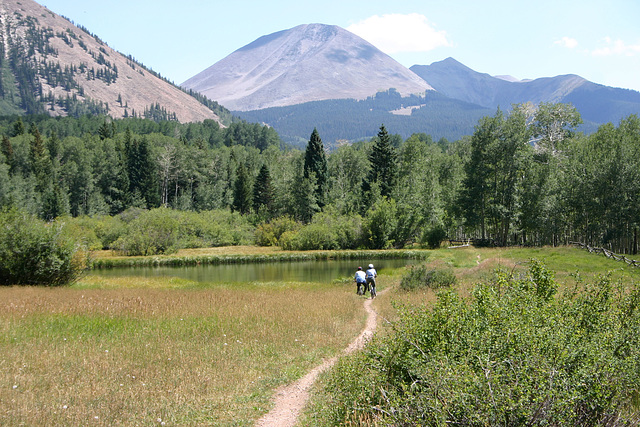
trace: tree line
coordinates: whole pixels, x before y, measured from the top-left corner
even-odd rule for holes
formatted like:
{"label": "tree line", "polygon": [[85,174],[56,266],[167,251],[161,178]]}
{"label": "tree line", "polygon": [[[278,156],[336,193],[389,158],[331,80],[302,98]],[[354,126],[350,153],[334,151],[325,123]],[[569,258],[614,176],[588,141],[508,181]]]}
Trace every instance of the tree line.
{"label": "tree line", "polygon": [[[638,247],[638,221],[640,217],[640,120],[632,114],[617,125],[605,124],[589,136],[575,131],[582,118],[571,105],[544,103],[538,106],[522,104],[480,119],[472,135],[453,142],[435,141],[427,134],[417,132],[406,139],[388,132],[383,123],[372,140],[341,146],[328,153],[317,129],[312,129],[305,150],[284,147],[273,128],[239,121],[224,129],[213,121],[185,124],[137,119],[112,120],[101,116],[59,119],[0,117],[0,205],[17,206],[46,220],[64,216],[119,216],[134,208],[148,210],[161,207],[194,212],[225,210],[240,214],[255,228],[258,241],[295,248],[336,247],[406,247],[417,243],[437,247],[444,238],[469,239],[494,245],[556,245],[576,241],[605,247],[618,252],[636,254]],[[328,246],[321,235],[333,229],[333,243]]]}

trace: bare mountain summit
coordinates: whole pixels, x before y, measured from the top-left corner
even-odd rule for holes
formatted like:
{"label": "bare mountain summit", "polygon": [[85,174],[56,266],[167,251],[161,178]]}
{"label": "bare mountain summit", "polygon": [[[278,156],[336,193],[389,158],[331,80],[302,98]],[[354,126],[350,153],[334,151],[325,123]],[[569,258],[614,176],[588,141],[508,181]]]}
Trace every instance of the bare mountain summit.
{"label": "bare mountain summit", "polygon": [[279,106],[293,105],[311,101],[334,99],[363,99],[394,87],[402,95],[421,94],[433,88],[418,76],[361,38],[337,26],[318,24],[307,24],[264,36],[241,48],[183,83],[183,87],[194,90],[218,102],[230,110],[247,111]]}
{"label": "bare mountain summit", "polygon": [[54,116],[93,114],[108,114],[115,118],[134,116],[158,119],[176,119],[182,122],[192,122],[210,119],[222,122],[220,115],[231,115],[215,102],[191,95],[135,61],[132,57],[126,57],[111,48],[100,39],[32,0],[0,0],[0,104],[0,114],[48,114]]}

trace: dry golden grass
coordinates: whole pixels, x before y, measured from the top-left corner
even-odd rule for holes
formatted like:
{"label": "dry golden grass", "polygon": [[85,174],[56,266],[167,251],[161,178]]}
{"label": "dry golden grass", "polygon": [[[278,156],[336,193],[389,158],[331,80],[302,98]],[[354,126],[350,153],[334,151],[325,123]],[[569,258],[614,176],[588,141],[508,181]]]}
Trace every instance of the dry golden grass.
{"label": "dry golden grass", "polygon": [[167,288],[151,281],[147,285],[120,289],[118,283],[102,283],[107,289],[13,287],[0,289],[0,425],[147,425],[163,423],[170,425],[249,425],[269,408],[269,399],[274,388],[298,377],[327,357],[344,348],[363,327],[364,315],[361,302],[346,285],[264,284],[234,288]]}

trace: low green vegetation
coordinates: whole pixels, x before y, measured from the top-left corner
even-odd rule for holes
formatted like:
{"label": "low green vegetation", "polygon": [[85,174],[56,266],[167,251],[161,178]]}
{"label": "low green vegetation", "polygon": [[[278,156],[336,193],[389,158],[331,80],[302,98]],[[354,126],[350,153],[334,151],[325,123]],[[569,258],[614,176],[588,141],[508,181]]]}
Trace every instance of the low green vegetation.
{"label": "low green vegetation", "polygon": [[467,300],[451,287],[439,292],[433,306],[406,305],[399,307],[399,317],[388,334],[380,335],[361,353],[343,358],[324,380],[322,391],[308,415],[315,425],[627,425],[637,423],[640,411],[640,287],[613,281],[610,275],[559,289],[553,273],[540,262],[533,260],[525,272],[503,269],[496,271],[492,279],[476,285]]}
{"label": "low green vegetation", "polygon": [[418,289],[436,289],[453,286],[457,283],[457,279],[454,273],[449,269],[431,268],[425,264],[409,267],[407,273],[402,278],[400,285],[400,290],[410,291]]}
{"label": "low green vegetation", "polygon": [[0,213],[0,285],[46,285],[55,286],[64,285],[75,281],[88,265],[88,250],[73,237],[66,232],[61,222],[46,223],[34,216],[11,208]]}

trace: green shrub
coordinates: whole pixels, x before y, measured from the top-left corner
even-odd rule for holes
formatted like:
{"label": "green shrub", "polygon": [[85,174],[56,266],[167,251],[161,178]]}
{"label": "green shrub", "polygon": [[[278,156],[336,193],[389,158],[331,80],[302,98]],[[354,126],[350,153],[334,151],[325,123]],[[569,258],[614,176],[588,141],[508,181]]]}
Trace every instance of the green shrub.
{"label": "green shrub", "polygon": [[126,226],[123,220],[118,216],[113,217],[106,215],[105,215],[92,218],[94,226],[94,232],[99,239],[102,245],[102,249],[107,249],[121,236],[126,232]]}
{"label": "green shrub", "polygon": [[363,231],[365,239],[365,246],[371,249],[385,249],[393,247],[394,242],[392,237],[395,231],[397,225],[396,206],[396,202],[392,199],[382,198],[368,211],[364,220]]}
{"label": "green shrub", "polygon": [[328,207],[325,211],[315,215],[311,224],[316,224],[322,226],[331,231],[332,238],[337,245],[337,249],[355,249],[362,246],[363,238],[363,221],[361,216],[357,214],[351,215],[340,215],[334,208]]}
{"label": "green shrub", "polygon": [[454,273],[450,270],[429,268],[424,264],[411,266],[403,276],[401,280],[400,287],[402,290],[409,291],[426,288],[435,289],[454,285],[457,283],[457,279]]}
{"label": "green shrub", "polygon": [[252,244],[254,239],[253,228],[249,223],[247,219],[237,212],[232,212],[228,210],[210,210],[212,211],[192,212],[174,211],[175,218],[180,223],[179,232],[180,238],[183,247],[189,248],[202,247],[214,247]]}
{"label": "green shrub", "polygon": [[106,215],[98,215],[93,217],[87,216],[81,216],[74,218],[68,218],[64,220],[69,228],[75,228],[79,238],[85,239],[88,245],[90,250],[108,249],[117,239],[125,233],[126,229],[126,224],[119,216],[113,217]]}
{"label": "green shrub", "polygon": [[286,231],[280,236],[279,243],[280,247],[284,250],[297,250],[297,245],[296,241],[297,231]]}
{"label": "green shrub", "polygon": [[432,249],[436,249],[440,247],[442,242],[447,236],[446,230],[441,226],[436,226],[426,230],[423,235],[421,240],[428,248]]}
{"label": "green shrub", "polygon": [[219,247],[217,246],[247,245],[253,243],[253,229],[246,218],[239,214],[225,210],[217,210],[198,212],[182,211],[165,208],[159,208],[148,211],[137,211],[131,210],[125,217],[126,230],[110,247],[126,255],[144,255],[171,254],[182,248]]}
{"label": "green shrub", "polygon": [[118,238],[116,242],[112,245],[112,249],[129,256],[140,255],[147,255],[168,254],[176,252],[179,248],[179,223],[174,216],[172,210],[165,208],[159,208],[143,212],[129,223],[127,233]]}
{"label": "green shrub", "polygon": [[272,220],[268,222],[259,224],[256,228],[255,233],[255,243],[260,246],[280,246],[280,239],[283,234],[288,231],[298,231],[302,226],[302,225],[290,217],[284,216]]}
{"label": "green shrub", "polygon": [[95,233],[91,218],[89,217],[78,217],[76,218],[68,217],[59,218],[60,221],[64,221],[65,226],[64,229],[65,235],[71,239],[80,242],[90,250],[93,251],[102,249],[102,243]]}
{"label": "green shrub", "polygon": [[535,260],[528,274],[522,277],[514,277],[500,271],[493,282],[478,285],[468,301],[451,290],[440,291],[435,307],[400,307],[400,321],[395,323],[393,333],[375,338],[362,353],[343,360],[329,375],[325,389],[325,413],[317,416],[332,425],[633,425],[639,413],[640,367],[640,287],[635,285],[628,289],[613,285],[607,276],[594,283],[556,296],[554,276]]}
{"label": "green shrub", "polygon": [[292,244],[294,250],[335,250],[340,248],[334,230],[327,228],[323,223],[312,223],[305,226],[297,232],[291,244]]}
{"label": "green shrub", "polygon": [[88,252],[84,246],[72,238],[74,232],[65,232],[63,222],[56,222],[46,223],[27,213],[13,209],[0,213],[0,285],[42,285],[57,286],[70,283],[77,279],[86,267],[88,259]]}
{"label": "green shrub", "polygon": [[358,215],[351,216],[345,215],[340,215],[336,212],[330,210],[326,212],[318,213],[313,219],[311,223],[301,227],[297,230],[291,229],[281,235],[279,241],[279,245],[286,250],[323,250],[354,249],[361,245],[362,239],[362,218]]}

